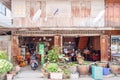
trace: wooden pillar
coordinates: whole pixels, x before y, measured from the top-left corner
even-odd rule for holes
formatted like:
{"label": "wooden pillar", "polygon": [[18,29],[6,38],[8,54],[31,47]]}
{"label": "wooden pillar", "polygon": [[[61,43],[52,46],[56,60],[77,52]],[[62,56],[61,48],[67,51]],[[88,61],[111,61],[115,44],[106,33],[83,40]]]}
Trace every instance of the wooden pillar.
{"label": "wooden pillar", "polygon": [[11,59],[14,61],[14,58],[15,56],[20,55],[20,51],[19,44],[18,36],[12,36],[12,55],[10,56],[14,57]]}
{"label": "wooden pillar", "polygon": [[61,37],[59,35],[55,35],[54,38],[54,46],[56,47],[60,47],[61,43],[60,45],[61,41]]}
{"label": "wooden pillar", "polygon": [[101,61],[108,61],[108,36],[106,35],[101,35],[100,43],[101,45],[100,44],[101,48]]}

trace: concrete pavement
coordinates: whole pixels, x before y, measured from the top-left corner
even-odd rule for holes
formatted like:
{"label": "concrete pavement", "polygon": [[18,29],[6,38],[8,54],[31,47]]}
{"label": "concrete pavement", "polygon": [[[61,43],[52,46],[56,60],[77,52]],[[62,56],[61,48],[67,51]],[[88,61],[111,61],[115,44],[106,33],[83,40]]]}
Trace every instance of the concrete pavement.
{"label": "concrete pavement", "polygon": [[[29,66],[22,68],[20,72],[15,76],[14,76],[13,80],[52,80],[50,79],[45,78],[43,74],[40,70],[40,67],[38,67],[38,69],[34,71],[35,70],[31,70],[30,66]],[[120,80],[120,75],[114,76],[116,75],[111,74],[107,76],[104,76],[103,80]],[[78,79],[74,79],[77,80],[95,80],[90,76],[80,76],[80,78]],[[68,80],[74,80],[72,79],[65,79]]]}

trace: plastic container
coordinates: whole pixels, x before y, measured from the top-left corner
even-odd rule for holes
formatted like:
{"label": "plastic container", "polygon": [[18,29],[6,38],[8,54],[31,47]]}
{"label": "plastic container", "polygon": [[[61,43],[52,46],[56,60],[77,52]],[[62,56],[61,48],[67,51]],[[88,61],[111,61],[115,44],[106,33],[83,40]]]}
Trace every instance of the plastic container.
{"label": "plastic container", "polygon": [[103,78],[103,68],[98,66],[92,66],[92,78],[94,78],[96,80],[102,80]]}
{"label": "plastic container", "polygon": [[107,75],[110,74],[110,68],[103,68],[103,75]]}

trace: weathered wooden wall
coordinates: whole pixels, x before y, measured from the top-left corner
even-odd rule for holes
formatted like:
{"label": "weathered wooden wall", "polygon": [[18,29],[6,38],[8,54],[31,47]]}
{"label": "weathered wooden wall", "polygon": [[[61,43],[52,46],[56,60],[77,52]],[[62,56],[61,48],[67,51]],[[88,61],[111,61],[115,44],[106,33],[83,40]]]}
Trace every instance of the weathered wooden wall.
{"label": "weathered wooden wall", "polygon": [[113,27],[119,27],[120,25],[120,0],[106,0],[106,11],[105,22],[105,26],[110,27],[108,26]]}
{"label": "weathered wooden wall", "polygon": [[[40,0],[24,0],[22,3],[22,0],[12,0],[12,5],[13,21],[14,27],[56,27],[54,28],[61,27],[94,27],[104,27],[104,13],[102,13],[105,7],[104,2],[105,4],[104,0],[61,0],[57,0],[44,1],[44,0],[40,2]],[[41,8],[41,16],[37,16],[40,17],[35,21],[32,20],[33,16],[35,15],[39,8]],[[25,6],[25,10],[24,8]]]}

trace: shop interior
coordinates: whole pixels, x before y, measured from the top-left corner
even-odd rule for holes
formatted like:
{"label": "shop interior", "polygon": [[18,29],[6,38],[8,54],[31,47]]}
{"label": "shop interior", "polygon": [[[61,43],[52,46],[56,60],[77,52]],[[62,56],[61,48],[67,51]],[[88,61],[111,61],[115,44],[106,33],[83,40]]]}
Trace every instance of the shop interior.
{"label": "shop interior", "polygon": [[[84,57],[85,60],[90,61],[100,61],[100,36],[92,36],[76,37],[71,37],[65,36],[64,38],[63,36],[62,45],[62,54],[66,54],[64,55],[72,58],[71,61],[76,61],[76,54],[79,54]],[[28,65],[30,62],[30,57],[33,52],[36,52],[37,54],[37,56],[40,62],[41,59],[41,56],[38,49],[39,48],[39,44],[42,43],[46,46],[44,46],[44,51],[46,55],[48,53],[48,49],[49,51],[52,47],[53,45],[54,47],[54,37],[52,36],[47,37],[43,36],[45,37],[19,37],[19,46],[21,49],[21,55],[24,56],[24,59],[27,60]]]}
{"label": "shop interior", "polygon": [[100,61],[100,36],[85,36],[83,37],[64,37],[63,40],[63,53],[68,56],[73,56],[72,61],[76,61],[76,57],[73,57],[77,55],[75,54],[79,54],[87,61]]}

